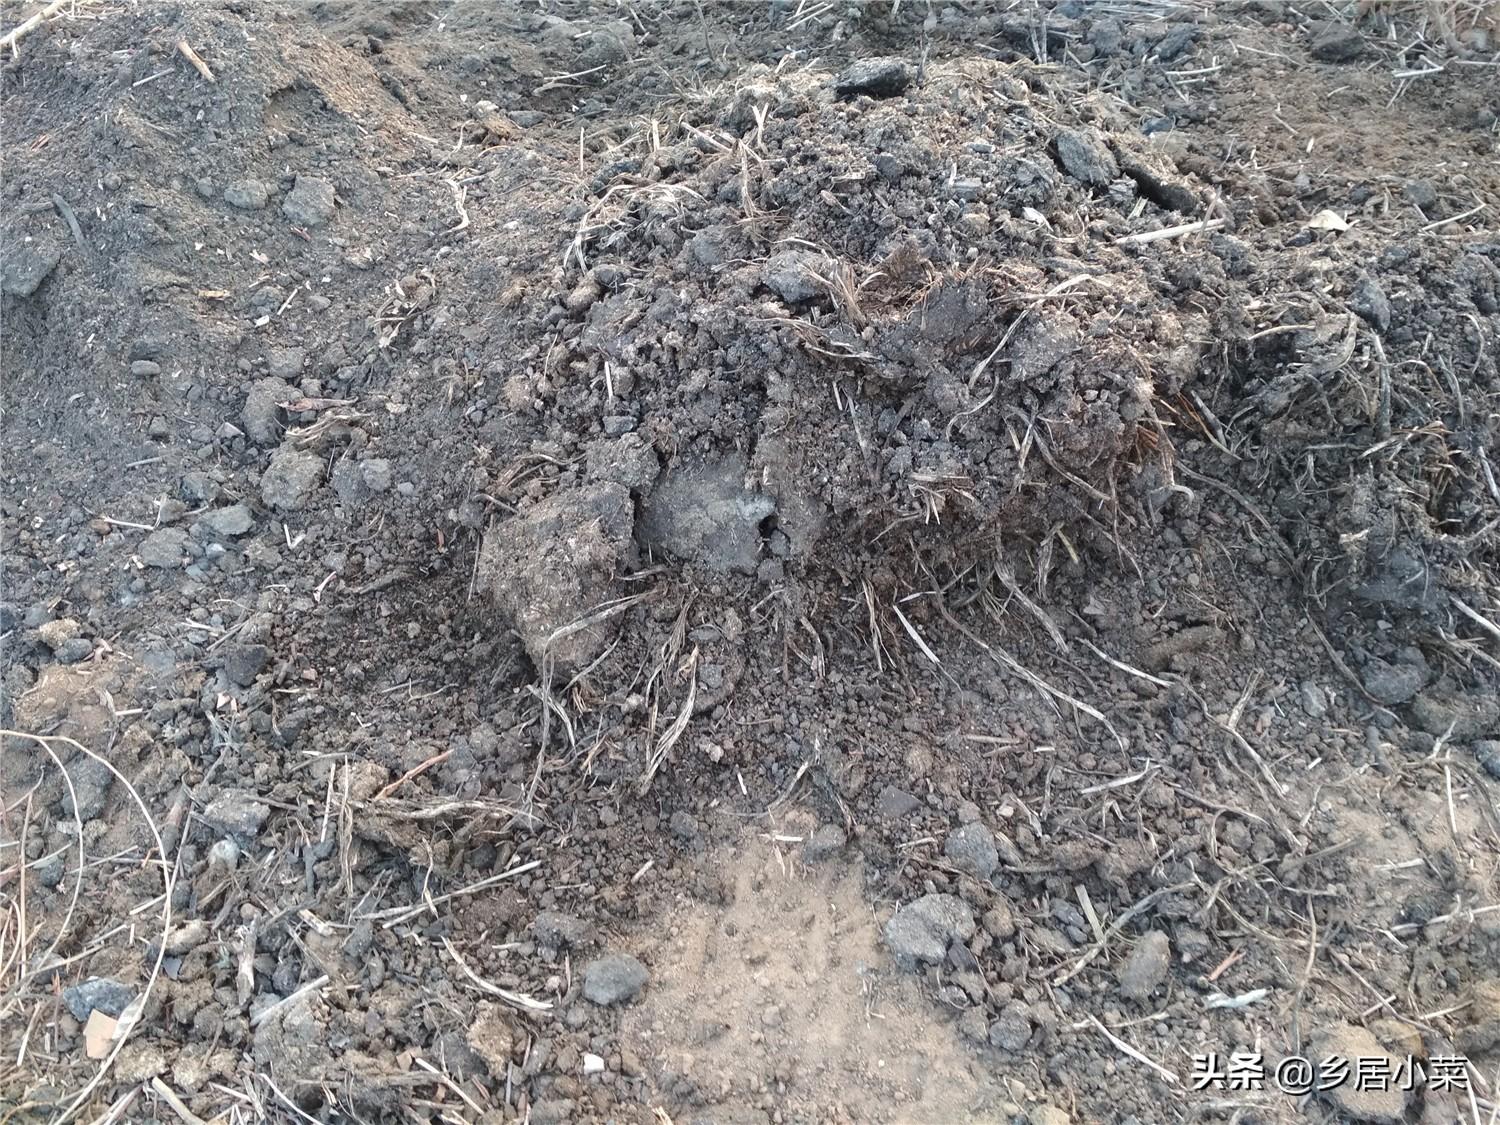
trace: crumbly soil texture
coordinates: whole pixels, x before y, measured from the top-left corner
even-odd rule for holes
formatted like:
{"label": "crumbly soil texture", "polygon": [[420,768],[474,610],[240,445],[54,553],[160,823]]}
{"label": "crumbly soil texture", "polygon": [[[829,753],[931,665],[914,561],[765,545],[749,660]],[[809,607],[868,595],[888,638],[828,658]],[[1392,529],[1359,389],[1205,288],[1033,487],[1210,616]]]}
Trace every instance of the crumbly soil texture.
{"label": "crumbly soil texture", "polygon": [[[1485,4],[680,3],[75,3],[50,10],[0,61],[3,600],[0,604],[0,1118],[7,1121],[656,1122],[1485,1121],[1500,1099],[1500,446],[1500,18]],[[1268,1081],[1290,1055],[1417,1065],[1409,1082],[1358,1089],[1325,1065],[1310,1094]],[[1267,1082],[1195,1082],[1195,1056],[1258,1057]],[[19,26],[39,5],[2,3],[0,28]]]}

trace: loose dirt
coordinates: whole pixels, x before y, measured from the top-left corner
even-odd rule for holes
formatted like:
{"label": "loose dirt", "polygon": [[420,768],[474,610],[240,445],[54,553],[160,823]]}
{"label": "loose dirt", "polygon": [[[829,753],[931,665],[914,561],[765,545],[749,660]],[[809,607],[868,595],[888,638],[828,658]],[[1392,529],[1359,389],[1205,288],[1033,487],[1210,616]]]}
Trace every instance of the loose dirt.
{"label": "loose dirt", "polygon": [[[4,467],[0,698],[0,1115],[17,1120],[562,1122],[1484,1120],[1500,1098],[1500,595],[1497,584],[1500,351],[1500,26],[1485,5],[1216,5],[231,3],[122,6],[77,0],[28,30],[0,65]],[[1416,1057],[1430,1074],[1407,1090],[1195,1088],[1196,1055]],[[1463,1055],[1467,1091],[1431,1080],[1432,1061]],[[0,28],[17,27],[37,6],[0,2]]]}

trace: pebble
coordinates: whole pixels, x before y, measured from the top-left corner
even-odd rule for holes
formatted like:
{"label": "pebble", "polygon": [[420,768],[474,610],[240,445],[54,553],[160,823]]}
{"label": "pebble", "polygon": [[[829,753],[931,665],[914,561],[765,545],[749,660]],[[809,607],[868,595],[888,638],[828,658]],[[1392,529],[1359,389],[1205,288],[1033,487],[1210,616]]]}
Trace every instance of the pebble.
{"label": "pebble", "polygon": [[255,521],[249,506],[243,503],[239,503],[205,514],[200,521],[212,535],[218,538],[232,538],[246,534],[254,527]]}
{"label": "pebble", "polygon": [[616,953],[606,955],[588,962],[584,968],[583,983],[583,996],[592,1003],[607,1007],[628,1002],[637,997],[649,980],[649,972],[638,959],[628,954]]}
{"label": "pebble", "polygon": [[253,793],[245,790],[224,790],[202,810],[201,817],[204,822],[221,833],[246,838],[253,838],[259,833],[270,813],[270,808]]}
{"label": "pebble", "polygon": [[999,866],[999,856],[993,834],[980,823],[973,822],[964,825],[949,834],[944,844],[944,855],[957,866],[987,881]]}
{"label": "pebble", "polygon": [[1319,685],[1311,681],[1303,681],[1299,691],[1303,710],[1312,719],[1320,719],[1327,715],[1328,709],[1328,701],[1326,693]]}
{"label": "pebble", "polygon": [[1143,1000],[1149,997],[1166,978],[1170,965],[1170,940],[1164,932],[1152,930],[1142,936],[1136,943],[1119,974],[1118,987],[1120,993],[1130,999]]}
{"label": "pebble", "polygon": [[133,376],[142,377],[150,377],[160,375],[162,369],[159,363],[152,360],[141,359],[131,362],[130,371]]}
{"label": "pebble", "polygon": [[531,931],[539,943],[552,949],[580,946],[592,940],[593,928],[586,920],[559,911],[545,910],[538,913],[532,922]]}
{"label": "pebble", "polygon": [[187,555],[188,539],[186,532],[179,528],[160,528],[146,535],[138,546],[137,553],[144,565],[165,569],[176,569],[182,566]]}
{"label": "pebble", "polygon": [[322,458],[311,452],[283,445],[273,454],[270,464],[261,479],[261,496],[267,506],[285,511],[296,511],[304,508],[323,481],[324,463]]}
{"label": "pebble", "polygon": [[881,57],[855,61],[834,79],[835,93],[840,97],[863,95],[879,98],[890,97],[901,93],[911,85],[914,79],[912,68],[900,57]]}
{"label": "pebble", "polygon": [[1389,328],[1391,317],[1391,306],[1383,289],[1375,279],[1367,274],[1361,274],[1350,296],[1349,303],[1350,309],[1379,331],[1384,332]]}
{"label": "pebble", "polygon": [[1028,1006],[1020,1002],[1013,1002],[1004,1006],[988,1029],[988,1043],[998,1049],[1017,1054],[1024,1049],[1032,1036],[1032,1022]]}
{"label": "pebble", "polygon": [[96,977],[62,990],[62,1000],[74,1018],[82,1022],[86,1021],[92,1011],[97,1010],[111,1017],[118,1017],[137,994],[134,988],[112,979]]}
{"label": "pebble", "polygon": [[1118,163],[1103,142],[1094,132],[1086,130],[1064,130],[1057,136],[1056,147],[1058,158],[1065,171],[1076,180],[1093,187],[1105,187],[1120,175]]}
{"label": "pebble", "polygon": [[884,931],[885,942],[899,968],[914,972],[924,964],[940,964],[945,958],[950,941],[967,942],[975,933],[977,928],[972,911],[964,901],[951,894],[927,894],[899,908],[886,924]]}
{"label": "pebble", "polygon": [[1409,702],[1423,686],[1424,676],[1422,669],[1410,664],[1392,664],[1377,657],[1371,657],[1362,669],[1361,681],[1366,691],[1380,703],[1392,706]]}
{"label": "pebble", "polygon": [[260,644],[246,644],[233,647],[226,653],[223,663],[223,670],[232,683],[242,687],[251,687],[255,682],[256,678],[265,668],[270,660],[270,652],[266,645]]}
{"label": "pebble", "polygon": [[333,216],[335,208],[335,193],[333,185],[326,180],[298,175],[292,189],[282,202],[282,214],[293,223],[306,227],[317,227],[325,225]]}
{"label": "pebble", "polygon": [[596,1054],[585,1052],[582,1057],[582,1070],[585,1075],[600,1073],[605,1070],[605,1062],[603,1058]]}
{"label": "pebble", "polygon": [[698,839],[699,834],[699,828],[697,820],[690,814],[683,810],[677,810],[670,815],[669,822],[669,828],[674,836],[681,840],[688,842]]}
{"label": "pebble", "polygon": [[1492,777],[1500,780],[1500,741],[1490,740],[1478,740],[1473,745],[1473,751],[1481,767]]}
{"label": "pebble", "polygon": [[830,823],[817,828],[805,842],[803,850],[805,860],[810,863],[819,863],[832,858],[842,851],[847,842],[847,835],[841,827]]}
{"label": "pebble", "polygon": [[368,458],[360,463],[360,474],[364,485],[372,491],[377,493],[386,491],[391,487],[393,479],[393,469],[390,461],[383,458]]}
{"label": "pebble", "polygon": [[31,297],[61,261],[62,251],[59,246],[22,245],[9,247],[4,263],[0,263],[0,292],[20,298]]}
{"label": "pebble", "polygon": [[223,198],[230,205],[243,210],[262,210],[268,205],[270,196],[269,188],[262,182],[252,179],[246,179],[232,182],[224,189]]}
{"label": "pebble", "polygon": [[1314,38],[1311,44],[1311,52],[1314,57],[1322,61],[1345,62],[1354,60],[1362,54],[1365,46],[1363,37],[1357,29],[1344,24],[1330,21]]}
{"label": "pebble", "polygon": [[1379,1089],[1372,1083],[1361,1088],[1354,1081],[1334,1081],[1335,1070],[1325,1069],[1324,1060],[1346,1060],[1351,1067],[1357,1060],[1373,1060],[1378,1066],[1383,1059],[1388,1073],[1398,1073],[1400,1061],[1386,1051],[1370,1030],[1347,1024],[1336,1024],[1315,1032],[1303,1054],[1314,1061],[1318,1072],[1320,1094],[1341,1114],[1353,1120],[1381,1125],[1397,1125],[1404,1120],[1408,1093],[1394,1083],[1387,1089]]}

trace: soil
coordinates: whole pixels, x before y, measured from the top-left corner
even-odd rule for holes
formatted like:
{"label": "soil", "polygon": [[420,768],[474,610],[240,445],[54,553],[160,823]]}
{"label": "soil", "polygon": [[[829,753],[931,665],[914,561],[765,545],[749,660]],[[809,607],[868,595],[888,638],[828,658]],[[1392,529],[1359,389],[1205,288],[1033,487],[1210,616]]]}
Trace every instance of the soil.
{"label": "soil", "polygon": [[[4,467],[0,701],[0,1117],[6,1120],[566,1122],[1482,1120],[1500,1099],[1500,485],[1499,19],[1483,5],[1226,5],[230,3],[123,5],[77,0],[23,36],[0,68]],[[1194,1088],[1195,1055],[1334,1053],[1468,1059],[1470,1094],[1421,1080],[1409,1091]],[[0,27],[16,27],[36,6],[4,2]]]}

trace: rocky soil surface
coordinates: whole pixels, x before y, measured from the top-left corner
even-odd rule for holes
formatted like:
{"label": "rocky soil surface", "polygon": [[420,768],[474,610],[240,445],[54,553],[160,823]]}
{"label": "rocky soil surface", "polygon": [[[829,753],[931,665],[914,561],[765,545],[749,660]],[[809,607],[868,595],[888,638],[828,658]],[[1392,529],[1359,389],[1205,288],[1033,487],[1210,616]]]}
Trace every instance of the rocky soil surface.
{"label": "rocky soil surface", "polygon": [[[890,1122],[1485,1121],[1500,1103],[1500,365],[1500,18],[1485,4],[856,4],[110,3],[76,0],[32,26],[0,59],[0,346],[0,1121]],[[1194,1060],[1206,1054],[1417,1061],[1410,1089],[1200,1087]],[[1463,1086],[1432,1081],[1433,1061],[1464,1057]],[[0,29],[19,26],[39,5],[2,2]]]}

